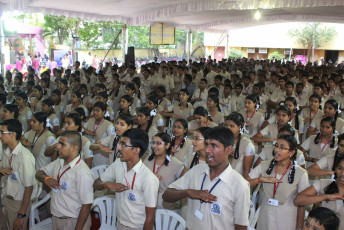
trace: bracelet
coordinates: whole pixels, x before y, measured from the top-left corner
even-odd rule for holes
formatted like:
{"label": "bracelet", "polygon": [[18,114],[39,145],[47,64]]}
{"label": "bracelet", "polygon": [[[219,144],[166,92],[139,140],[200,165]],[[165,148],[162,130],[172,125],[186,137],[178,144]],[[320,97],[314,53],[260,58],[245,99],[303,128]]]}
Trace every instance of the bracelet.
{"label": "bracelet", "polygon": [[259,176],[258,178],[258,183],[262,183],[261,179],[260,178]]}
{"label": "bracelet", "polygon": [[108,188],[107,183],[104,183],[104,189],[108,190]]}
{"label": "bracelet", "polygon": [[45,184],[48,179],[53,179],[53,176],[49,176],[51,177],[48,176],[46,177],[45,177],[43,182],[44,182]]}

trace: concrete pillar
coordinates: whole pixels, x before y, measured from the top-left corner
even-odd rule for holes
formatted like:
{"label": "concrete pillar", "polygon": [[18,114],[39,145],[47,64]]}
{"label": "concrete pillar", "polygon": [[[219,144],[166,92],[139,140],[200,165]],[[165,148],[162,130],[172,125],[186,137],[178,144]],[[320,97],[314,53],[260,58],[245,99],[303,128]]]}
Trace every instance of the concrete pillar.
{"label": "concrete pillar", "polygon": [[187,37],[186,36],[187,50],[187,62],[189,61],[191,57],[192,47],[192,32],[193,31],[189,30],[186,35]]}
{"label": "concrete pillar", "polygon": [[226,38],[225,51],[225,57],[223,58],[228,59],[229,53],[229,34],[226,34]]}
{"label": "concrete pillar", "polygon": [[125,57],[127,50],[126,52],[127,42],[127,27],[125,23],[122,28],[122,49],[121,47],[122,55],[122,63],[125,63]]}
{"label": "concrete pillar", "polygon": [[2,52],[4,43],[4,38],[3,29],[2,24],[3,26],[2,19],[2,11],[0,11],[0,73],[3,73],[4,75],[3,77],[5,77],[4,66],[3,65],[4,61],[3,58],[4,56]]}

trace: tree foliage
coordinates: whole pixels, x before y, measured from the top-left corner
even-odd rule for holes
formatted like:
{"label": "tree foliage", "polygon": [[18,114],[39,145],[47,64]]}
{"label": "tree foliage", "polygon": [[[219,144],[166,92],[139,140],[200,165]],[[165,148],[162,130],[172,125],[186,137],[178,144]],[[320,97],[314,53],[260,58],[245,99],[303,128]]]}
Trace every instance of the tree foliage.
{"label": "tree foliage", "polygon": [[233,48],[229,50],[229,58],[232,59],[238,59],[243,57],[243,55],[242,51]]}
{"label": "tree foliage", "polygon": [[275,58],[277,60],[282,60],[284,56],[278,49],[277,51],[273,51],[275,52],[270,53],[268,58],[271,59]]}
{"label": "tree foliage", "polygon": [[57,38],[58,44],[62,44],[67,40],[68,36],[72,35],[72,34],[79,19],[62,16],[56,16],[50,15],[46,14],[48,15],[44,15],[44,22],[43,26],[45,30],[43,33],[43,37],[50,36],[56,36]]}

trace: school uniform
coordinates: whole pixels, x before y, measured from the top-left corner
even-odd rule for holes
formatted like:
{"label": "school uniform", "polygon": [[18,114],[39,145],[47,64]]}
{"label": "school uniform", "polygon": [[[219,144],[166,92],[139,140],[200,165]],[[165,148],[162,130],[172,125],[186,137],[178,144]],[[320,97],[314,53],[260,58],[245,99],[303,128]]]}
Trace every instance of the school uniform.
{"label": "school uniform", "polygon": [[51,146],[54,143],[55,139],[54,134],[47,130],[42,133],[42,134],[37,132],[33,130],[31,130],[23,135],[28,142],[32,143],[32,147],[27,147],[28,150],[31,151],[35,158],[36,166],[36,171],[47,165],[51,162],[51,157],[46,157],[44,153],[47,147]]}
{"label": "school uniform", "polygon": [[122,162],[118,159],[110,165],[100,177],[102,182],[111,182],[120,183],[131,188],[125,191],[116,193],[116,210],[121,210],[116,212],[117,218],[117,229],[123,229],[128,226],[128,229],[142,229],[146,218],[145,207],[155,208],[157,204],[157,200],[159,185],[159,180],[153,173],[153,172],[144,165],[141,160],[129,171],[127,171],[127,162]]}
{"label": "school uniform", "polygon": [[[265,128],[260,131],[260,133],[264,136],[262,137],[267,137],[275,139],[277,139],[278,135],[279,129],[277,124],[269,124],[269,125],[265,127]],[[299,143],[299,139],[297,130],[295,130],[295,134],[294,136],[297,142],[298,143]]]}
{"label": "school uniform", "polygon": [[[344,133],[344,120],[339,117],[338,117],[336,121],[336,126],[335,128],[337,132],[338,130],[339,134],[340,134]],[[318,130],[319,131],[320,131],[320,127],[321,121],[324,117],[317,117],[313,119],[310,125],[312,127]]]}
{"label": "school uniform", "polygon": [[174,211],[177,211],[179,208],[177,203],[166,202],[162,200],[162,194],[167,190],[168,186],[168,185],[177,180],[180,176],[184,168],[184,167],[183,163],[176,158],[172,156],[170,159],[169,163],[166,167],[163,162],[163,166],[155,164],[155,159],[154,159],[150,161],[146,158],[143,163],[155,174],[156,174],[162,177],[162,178],[159,182],[159,188],[157,205],[157,209],[166,209]]}
{"label": "school uniform", "polygon": [[[67,104],[64,111],[64,115],[65,113],[66,115],[72,112],[72,110],[76,109],[74,108],[72,108],[72,104],[68,104],[68,106]],[[81,104],[75,108],[80,108],[84,109],[85,113],[86,118],[89,114],[88,113],[88,109],[82,104]]]}
{"label": "school uniform", "polygon": [[[321,205],[321,206],[329,209],[335,212],[338,217],[339,217],[340,221],[340,225],[338,229],[344,229],[344,204],[343,200],[339,199],[339,200],[332,201],[328,200],[322,202]],[[325,194],[325,193],[324,189],[332,183],[332,180],[328,179],[323,179],[315,181],[313,185],[318,194],[321,195]]]}
{"label": "school uniform", "polygon": [[213,122],[218,125],[221,124],[223,124],[225,122],[223,112],[222,114],[219,110],[214,116],[210,116]]}
{"label": "school uniform", "polygon": [[[89,158],[93,158],[93,151],[91,150],[90,149],[91,142],[90,141],[87,137],[83,136],[81,136],[82,146],[80,153],[81,159],[84,161]],[[57,144],[59,143],[61,136],[59,136],[53,143],[52,145]]]}
{"label": "school uniform", "polygon": [[158,110],[156,111],[160,112],[169,107],[170,105],[171,107],[171,103],[169,99],[165,97],[164,96],[163,100],[159,100],[158,103]]}
{"label": "school uniform", "polygon": [[[36,99],[36,97],[32,97],[30,101],[31,106],[33,104],[32,110],[34,113],[39,112],[41,111],[42,107],[42,102],[44,99],[42,95],[42,98],[40,100]],[[35,101],[37,100],[37,102]]]}
{"label": "school uniform", "polygon": [[168,75],[168,76],[156,78],[153,82],[153,85],[164,85],[164,86],[166,90],[166,94],[169,95],[171,89],[175,89],[175,85],[174,80],[171,76]]}
{"label": "school uniform", "polygon": [[156,114],[153,118],[152,122],[152,126],[154,126],[157,130],[159,126],[165,126],[165,123],[163,118],[160,114]]}
{"label": "school uniform", "polygon": [[191,189],[200,190],[206,190],[211,191],[211,194],[217,197],[217,201],[212,203],[201,202],[199,199],[188,199],[186,222],[187,229],[220,229],[235,230],[235,224],[239,225],[248,226],[249,224],[250,189],[247,181],[229,165],[219,176],[210,181],[210,174],[208,164],[200,164],[195,166],[182,177],[168,186],[169,188],[173,188],[179,190]]}
{"label": "school uniform", "polygon": [[335,153],[335,151],[333,151],[333,154],[329,155],[327,155],[319,159],[315,164],[317,164],[321,170],[331,170],[332,172],[332,168],[334,163]]}
{"label": "school uniform", "polygon": [[60,122],[61,120],[61,113],[64,113],[65,109],[65,105],[61,102],[59,104],[54,106],[54,112],[58,118],[59,120]]}
{"label": "school uniform", "polygon": [[203,106],[205,109],[207,106],[207,101],[208,93],[208,89],[204,89],[201,93],[201,91],[198,87],[194,92],[192,96],[192,99],[191,100],[200,98],[202,99],[201,101],[197,101],[193,104],[194,108],[196,108],[200,106]]}
{"label": "school uniform", "polygon": [[252,137],[258,133],[258,130],[260,126],[264,123],[264,116],[261,112],[257,111],[255,111],[252,117],[247,116],[247,114],[245,110],[241,110],[240,112],[243,116],[245,120],[246,126],[245,125],[246,133],[249,137]]}
{"label": "school uniform", "polygon": [[[173,113],[180,116],[183,120],[184,118],[186,121],[189,116],[193,116],[194,109],[191,103],[187,103],[187,105],[182,111],[180,108],[179,102],[177,102],[167,108],[168,112]],[[173,124],[176,119],[174,118],[172,118],[172,122]]]}
{"label": "school uniform", "polygon": [[[296,195],[305,189],[309,187],[308,175],[306,170],[300,167],[295,167],[295,172],[293,184],[289,184],[288,177],[291,167],[286,172],[284,176],[279,174],[275,175],[275,171],[276,165],[269,176],[266,172],[271,162],[272,161],[264,161],[249,173],[249,177],[253,179],[260,177],[273,177],[280,178],[284,182],[278,184],[275,197],[274,194],[274,183],[262,183],[262,187],[260,191],[261,197],[262,195],[259,215],[257,225],[257,230],[273,230],[277,229],[290,230],[295,230],[297,226],[297,206],[294,205],[293,201]],[[277,206],[276,205],[276,200],[278,201]]]}
{"label": "school uniform", "polygon": [[[115,129],[112,123],[104,118],[103,117],[103,121],[98,125],[95,125],[95,119],[96,118],[92,117],[84,124],[85,129],[93,131],[97,135],[93,136],[85,135],[86,137],[90,139],[91,143],[95,143],[108,136],[115,133]],[[108,158],[97,152],[94,152],[93,166],[108,164]]]}
{"label": "school uniform", "polygon": [[236,111],[234,110],[235,106],[234,103],[231,97],[231,95],[229,95],[229,96],[225,98],[224,96],[220,97],[219,100],[221,110],[224,116],[228,116],[232,111]]}
{"label": "school uniform", "polygon": [[232,99],[234,103],[235,108],[232,109],[232,111],[239,111],[243,109],[244,109],[245,104],[245,100],[246,96],[242,94],[241,94],[238,96],[234,93],[232,97]]}
{"label": "school uniform", "polygon": [[[195,130],[201,127],[201,125],[200,127],[196,120],[192,120],[192,121],[188,123],[188,130]],[[217,126],[219,125],[213,122],[210,122],[207,127],[212,128]]]}
{"label": "school uniform", "polygon": [[[255,148],[252,141],[250,140],[248,136],[243,135],[242,137],[241,135],[239,150],[239,158],[237,159],[234,158],[234,156],[230,156],[229,159],[229,161],[233,169],[239,173],[241,175],[243,175],[243,167],[244,157],[251,156],[253,156],[255,153]],[[236,145],[233,145],[233,150],[232,154],[235,154]]]}
{"label": "school uniform", "polygon": [[121,137],[116,135],[118,134],[114,133],[109,136],[102,139],[100,141],[101,144],[108,147],[112,150],[113,150],[112,153],[108,154],[109,161],[109,165],[110,165],[116,160],[117,156],[117,145],[119,142],[120,138]]}
{"label": "school uniform", "polygon": [[[93,173],[82,159],[78,156],[68,164],[64,165],[65,161],[62,159],[58,159],[41,169],[49,176],[53,176],[53,179],[58,180],[58,181],[62,189],[53,189],[51,192],[51,200],[50,204],[53,224],[53,229],[64,230],[74,229],[76,225],[79,216],[80,210],[83,204],[93,204],[93,185],[95,178]],[[90,229],[91,225],[91,218],[89,216],[84,226],[83,230]]]}
{"label": "school uniform", "polygon": [[[262,150],[262,151],[259,155],[260,158],[264,161],[271,161],[274,157],[273,152],[275,148],[275,146],[270,144],[266,144]],[[299,166],[305,165],[306,162],[305,159],[304,155],[302,151],[298,149],[296,154],[296,161],[297,165],[301,165]]]}
{"label": "school uniform", "polygon": [[30,108],[26,106],[22,111],[19,111],[19,114],[18,119],[21,123],[23,128],[23,132],[27,132],[28,128],[28,120],[31,120],[33,115],[31,110]]}
{"label": "school uniform", "polygon": [[[325,143],[325,144],[319,142],[318,144],[315,144],[314,141],[316,137],[316,135],[311,135],[310,137],[305,140],[301,145],[301,147],[307,151],[309,151],[308,153],[309,157],[317,159],[320,159],[325,156],[332,155],[334,150],[337,146],[337,139],[336,139],[334,148],[331,148],[330,144],[331,146],[332,137],[329,141],[329,143]],[[307,167],[313,163],[308,162]]]}
{"label": "school uniform", "polygon": [[302,108],[300,115],[304,120],[308,119],[308,122],[304,122],[304,133],[303,140],[306,140],[306,134],[309,127],[313,120],[318,117],[323,118],[324,114],[324,112],[322,110],[318,109],[315,114],[311,113],[309,108],[304,108],[303,110]]}
{"label": "school uniform", "polygon": [[[299,134],[303,134],[304,132],[304,118],[303,120],[302,116],[298,116],[299,122],[299,124],[298,129],[296,129],[296,125],[295,116],[290,122],[289,120],[290,125],[296,130],[299,130],[298,131]],[[273,116],[271,116],[268,120],[269,123],[272,124],[277,122],[276,118],[278,117],[275,115]]]}
{"label": "school uniform", "polygon": [[173,150],[176,152],[172,153],[172,156],[176,157],[178,160],[183,161],[186,159],[188,153],[192,151],[192,141],[190,139],[186,138],[182,147],[182,149],[179,143],[174,143],[177,145],[173,146],[172,145],[172,150]]}
{"label": "school uniform", "polygon": [[[195,152],[188,152],[186,156],[187,156],[183,162],[186,167],[190,169],[191,168],[191,164],[196,154],[199,154]],[[200,164],[206,164],[206,161],[205,161],[198,159],[197,162],[195,162],[194,166]]]}
{"label": "school uniform", "polygon": [[[4,204],[5,214],[9,225],[9,229],[13,229],[13,224],[21,207],[25,189],[25,187],[33,186],[33,191],[30,199],[37,197],[37,182],[35,178],[35,159],[29,150],[28,150],[19,142],[12,152],[8,147],[4,152],[1,163],[1,168],[10,168],[13,170],[11,175],[7,176],[3,176],[3,181],[6,181],[4,188],[3,186]],[[24,229],[27,229],[27,223],[30,211],[31,205],[31,201],[30,201],[26,211],[26,216],[24,219]]]}

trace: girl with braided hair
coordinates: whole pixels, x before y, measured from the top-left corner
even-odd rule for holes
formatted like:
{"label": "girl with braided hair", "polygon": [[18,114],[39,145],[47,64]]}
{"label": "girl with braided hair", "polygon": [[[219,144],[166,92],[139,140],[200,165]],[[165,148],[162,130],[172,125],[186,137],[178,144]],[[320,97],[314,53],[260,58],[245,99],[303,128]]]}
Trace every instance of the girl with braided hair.
{"label": "girl with braided hair", "polygon": [[344,155],[344,134],[342,134],[338,136],[338,148],[335,150],[333,150],[333,154],[328,155],[321,158],[314,164],[307,168],[307,169],[309,176],[317,177],[322,177],[326,176],[328,178],[333,175],[335,170],[335,166],[339,158],[340,157]]}
{"label": "girl with braided hair", "polygon": [[344,132],[344,121],[343,119],[339,117],[340,110],[339,108],[339,104],[336,100],[332,99],[328,99],[330,100],[327,100],[324,106],[324,116],[322,117],[317,117],[313,119],[307,132],[307,137],[311,136],[312,135],[316,135],[320,128],[322,118],[329,116],[335,119],[335,128],[340,134]]}
{"label": "girl with braided hair", "polygon": [[261,199],[261,204],[256,230],[278,229],[289,230],[302,229],[304,221],[305,207],[293,205],[295,196],[309,186],[308,175],[306,170],[296,165],[295,162],[297,147],[297,142],[294,136],[288,135],[283,135],[278,137],[274,152],[275,152],[275,157],[270,161],[264,161],[250,172],[249,175],[248,180],[251,186],[262,183],[262,186],[260,191]]}
{"label": "girl with braided hair", "polygon": [[187,157],[187,153],[191,152],[192,145],[192,141],[191,140],[187,138],[188,126],[188,122],[184,119],[177,119],[174,123],[172,129],[173,136],[172,139],[172,144],[171,142],[172,147],[171,154],[177,158],[179,160],[183,162],[185,161]]}
{"label": "girl with braided hair", "polygon": [[168,187],[168,185],[175,181],[185,174],[187,170],[183,163],[173,156],[171,156],[171,148],[172,150],[171,141],[171,137],[166,133],[159,133],[154,136],[152,144],[152,153],[149,157],[145,159],[143,163],[156,175],[159,180],[159,190],[158,197],[157,208],[161,208],[179,212],[179,208],[176,203],[166,202],[162,200],[162,195]]}
{"label": "girl with braided hair", "polygon": [[160,131],[158,132],[163,132],[164,130],[165,125],[163,117],[158,113],[159,109],[157,108],[159,107],[158,102],[158,96],[154,94],[151,94],[148,98],[147,103],[146,101],[146,106],[151,110],[151,114],[154,118],[153,117],[152,125]]}
{"label": "girl with braided hair", "polygon": [[54,106],[53,108],[54,102],[52,99],[46,99],[42,101],[42,112],[44,112],[49,120],[49,122],[51,125],[54,134],[56,135],[60,129],[60,121],[57,116],[54,112]]}
{"label": "girl with braided hair", "polygon": [[133,116],[137,115],[136,114],[135,109],[132,108],[132,97],[128,95],[123,95],[120,100],[120,104],[119,109],[117,112],[116,116],[115,116],[116,118],[120,116],[121,115],[125,114],[129,114]]}
{"label": "girl with braided hair", "polygon": [[211,94],[209,94],[207,100],[207,108],[209,112],[209,114],[213,122],[218,125],[222,126],[224,123],[224,116],[220,109],[219,98],[217,95]]}
{"label": "girl with braided hair", "polygon": [[299,136],[299,140],[303,140],[301,139],[304,132],[304,122],[302,117],[298,115],[299,113],[297,101],[294,97],[287,97],[284,102],[285,105],[289,108],[291,112],[290,125],[298,132]]}
{"label": "girl with braided hair", "polygon": [[260,112],[258,111],[259,107],[260,99],[259,101],[259,96],[255,94],[252,94],[245,97],[245,110],[241,110],[240,112],[243,116],[245,119],[245,127],[247,131],[246,133],[249,137],[253,137],[257,133],[259,128],[264,122],[264,115]]}
{"label": "girl with braided hair", "polygon": [[33,112],[40,112],[41,110],[42,102],[44,98],[43,91],[42,87],[38,85],[37,85],[33,87],[33,92],[32,96],[33,96],[30,100],[30,106]]}
{"label": "girl with braided hair", "polygon": [[209,128],[210,127],[202,127],[197,129],[194,133],[192,141],[192,154],[188,153],[187,152],[187,157],[186,162],[184,162],[186,166],[190,169],[196,165],[199,164],[206,164],[206,145],[205,141],[206,133]]}
{"label": "girl with braided hair", "polygon": [[212,122],[212,117],[211,119],[210,115],[207,110],[202,106],[198,106],[194,111],[193,116],[194,118],[195,119],[188,123],[188,133],[190,134],[194,133],[197,128],[204,127],[208,127],[210,128],[218,126],[216,123]]}
{"label": "girl with braided hair", "polygon": [[342,155],[337,158],[337,160],[333,166],[334,170],[334,179],[321,179],[314,182],[310,187],[298,194],[294,200],[295,205],[299,205],[302,206],[314,204],[321,202],[322,207],[324,207],[333,210],[338,216],[340,220],[340,225],[339,229],[344,229],[344,207],[343,203],[344,185],[344,155]]}
{"label": "girl with braided hair", "polygon": [[28,98],[25,92],[18,91],[16,92],[15,93],[15,104],[18,105],[19,112],[19,116],[17,118],[21,123],[23,127],[23,132],[27,132],[29,130],[31,121],[33,116],[32,111],[28,102]]}
{"label": "girl with braided hair", "polygon": [[308,153],[308,156],[306,156],[306,161],[311,162],[306,165],[309,166],[314,162],[316,162],[321,158],[325,156],[330,155],[332,154],[337,142],[335,132],[335,122],[334,118],[330,117],[326,117],[321,120],[320,132],[317,135],[313,135],[306,139],[301,145],[301,149],[304,153]]}
{"label": "girl with braided hair", "polygon": [[244,130],[245,122],[244,117],[239,113],[235,112],[226,117],[225,123],[227,128],[231,130],[234,135],[234,139],[233,152],[229,158],[232,168],[242,175],[245,178],[247,178],[253,163],[255,150],[254,146],[252,142],[248,136],[244,134]]}

